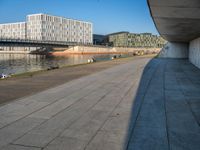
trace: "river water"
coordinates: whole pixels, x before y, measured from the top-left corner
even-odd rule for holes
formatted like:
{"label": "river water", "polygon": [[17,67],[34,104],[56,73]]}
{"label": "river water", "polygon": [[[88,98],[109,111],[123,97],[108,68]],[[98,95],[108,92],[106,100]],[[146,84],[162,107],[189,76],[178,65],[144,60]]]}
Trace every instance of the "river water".
{"label": "river water", "polygon": [[[0,54],[0,74],[4,73],[5,74],[18,74],[27,72],[43,70],[53,66],[58,66],[60,67],[68,65],[80,64],[87,63],[88,59],[94,58],[97,62],[99,61],[103,61],[110,60],[114,56],[112,55],[104,55],[100,54],[96,55],[69,55],[61,57],[48,56],[44,55],[40,55],[22,54]],[[128,57],[128,55],[127,55],[117,55],[115,56]]]}

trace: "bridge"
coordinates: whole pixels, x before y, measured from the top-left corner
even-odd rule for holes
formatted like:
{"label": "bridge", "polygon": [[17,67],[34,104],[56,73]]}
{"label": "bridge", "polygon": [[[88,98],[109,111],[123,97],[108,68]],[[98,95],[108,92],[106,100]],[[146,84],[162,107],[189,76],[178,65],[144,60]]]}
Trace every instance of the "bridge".
{"label": "bridge", "polygon": [[58,41],[45,41],[37,40],[21,39],[10,39],[0,38],[0,46],[17,47],[66,47],[70,46],[81,45],[81,43],[75,42]]}

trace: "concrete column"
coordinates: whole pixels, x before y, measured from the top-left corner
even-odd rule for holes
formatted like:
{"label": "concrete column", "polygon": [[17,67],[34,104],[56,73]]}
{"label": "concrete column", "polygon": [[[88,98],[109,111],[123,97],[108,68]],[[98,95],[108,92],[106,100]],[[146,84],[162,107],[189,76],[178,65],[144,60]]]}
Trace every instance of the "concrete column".
{"label": "concrete column", "polygon": [[160,53],[159,56],[159,57],[168,58],[188,58],[188,53],[189,49],[188,51],[189,44],[187,43],[170,42],[169,42],[163,47],[163,48]]}
{"label": "concrete column", "polygon": [[191,63],[192,63],[199,68],[200,68],[200,38],[198,38],[190,42],[189,49],[189,59]]}

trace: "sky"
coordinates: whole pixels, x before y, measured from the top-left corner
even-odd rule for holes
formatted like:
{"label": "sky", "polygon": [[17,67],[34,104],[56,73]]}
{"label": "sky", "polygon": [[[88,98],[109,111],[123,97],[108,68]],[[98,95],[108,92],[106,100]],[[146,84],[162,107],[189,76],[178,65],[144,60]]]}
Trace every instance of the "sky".
{"label": "sky", "polygon": [[89,21],[93,23],[93,29],[95,34],[107,34],[122,31],[126,31],[134,33],[140,33],[147,32],[155,34],[159,34],[158,33],[151,18],[146,0],[0,0],[0,23],[7,23],[14,22],[25,21],[27,14],[42,13],[46,13],[51,15],[62,16],[67,18],[71,18],[81,20]]}

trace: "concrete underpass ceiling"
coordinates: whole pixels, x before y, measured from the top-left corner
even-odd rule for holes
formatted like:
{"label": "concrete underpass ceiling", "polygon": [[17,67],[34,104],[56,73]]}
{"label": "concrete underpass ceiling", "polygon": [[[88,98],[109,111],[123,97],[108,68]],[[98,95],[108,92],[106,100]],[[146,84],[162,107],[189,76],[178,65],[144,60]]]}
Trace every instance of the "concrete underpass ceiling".
{"label": "concrete underpass ceiling", "polygon": [[150,9],[152,17],[157,28],[162,37],[169,41],[174,42],[188,42],[198,37],[200,37],[200,0],[148,0],[148,2]]}

